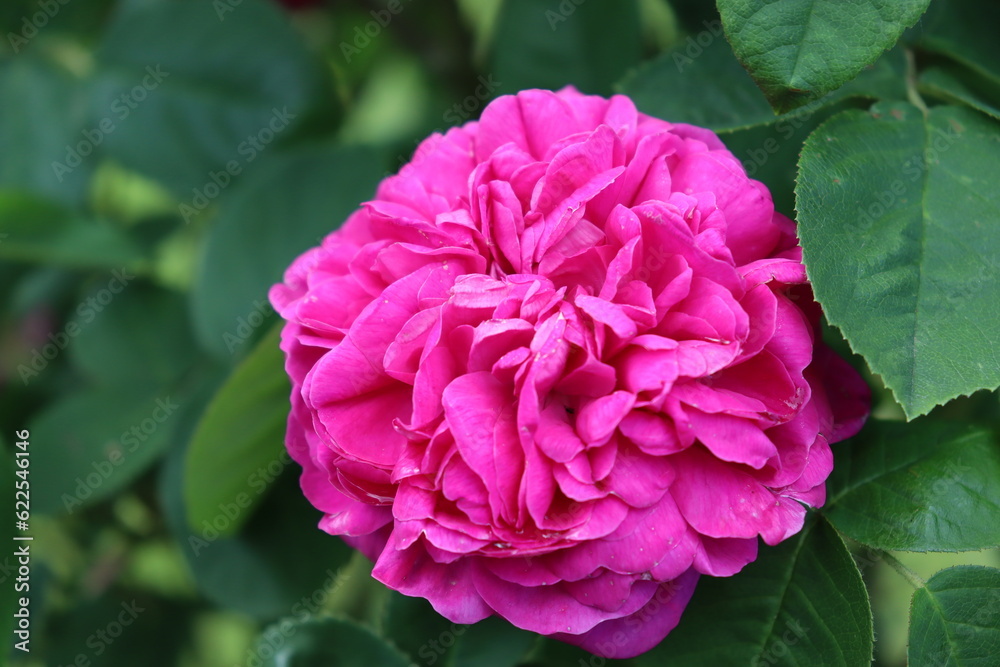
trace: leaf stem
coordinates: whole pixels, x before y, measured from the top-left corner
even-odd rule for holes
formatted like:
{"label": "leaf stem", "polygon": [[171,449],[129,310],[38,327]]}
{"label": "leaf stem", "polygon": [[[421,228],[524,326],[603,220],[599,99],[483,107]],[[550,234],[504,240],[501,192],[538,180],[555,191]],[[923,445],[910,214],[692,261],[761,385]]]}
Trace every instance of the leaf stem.
{"label": "leaf stem", "polygon": [[906,82],[907,99],[915,106],[919,108],[925,117],[929,114],[929,110],[925,102],[918,91],[917,70],[913,50],[905,49],[906,63],[906,74],[905,78]]}
{"label": "leaf stem", "polygon": [[896,558],[886,551],[881,551],[881,558],[905,579],[916,589],[922,588],[927,585],[924,580],[912,570],[906,566]]}

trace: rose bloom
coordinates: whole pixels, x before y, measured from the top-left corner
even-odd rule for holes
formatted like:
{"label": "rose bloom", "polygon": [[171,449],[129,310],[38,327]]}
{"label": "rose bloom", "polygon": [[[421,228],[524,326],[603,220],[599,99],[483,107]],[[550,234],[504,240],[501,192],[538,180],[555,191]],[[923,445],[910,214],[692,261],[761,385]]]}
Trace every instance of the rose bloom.
{"label": "rose bloom", "polygon": [[516,626],[619,659],[654,647],[676,625],[700,575],[731,576],[756,558],[759,537],[773,546],[802,529],[807,506],[821,506],[833,460],[829,444],[856,433],[867,415],[868,389],[856,373],[819,341],[819,311],[811,296],[792,221],[775,211],[769,194],[709,130],[641,115],[627,97],[588,97],[570,88],[557,92],[531,90],[498,98],[486,107],[480,120],[425,139],[408,163],[336,231],[295,261],[269,296],[285,321],[281,342],[293,387],[286,442],[290,454],[303,468],[301,483],[306,497],[324,514],[319,527],[343,538],[374,562],[373,577],[405,595],[425,597],[446,618],[466,625],[497,613]]}

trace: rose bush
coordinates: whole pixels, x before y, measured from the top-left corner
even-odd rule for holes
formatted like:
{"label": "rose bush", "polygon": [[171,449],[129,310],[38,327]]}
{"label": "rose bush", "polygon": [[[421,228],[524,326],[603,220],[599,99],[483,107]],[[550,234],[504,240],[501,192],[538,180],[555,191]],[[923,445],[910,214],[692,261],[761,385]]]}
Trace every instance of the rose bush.
{"label": "rose bush", "polygon": [[607,657],[629,657],[653,647],[676,625],[700,575],[731,576],[756,557],[759,537],[773,546],[801,529],[807,506],[822,506],[832,461],[829,444],[856,433],[868,412],[868,389],[855,372],[818,340],[819,310],[812,300],[792,221],[775,211],[769,194],[710,131],[645,116],[626,97],[600,98],[566,89],[556,93],[534,90],[496,99],[476,121],[425,140],[407,164],[335,232],[296,260],[269,296],[286,322],[281,342],[293,387],[286,447],[303,469],[301,488],[323,515],[321,529],[342,537],[374,561],[374,577],[404,594],[423,597],[452,622],[472,623],[497,613],[518,627],[565,640]]}

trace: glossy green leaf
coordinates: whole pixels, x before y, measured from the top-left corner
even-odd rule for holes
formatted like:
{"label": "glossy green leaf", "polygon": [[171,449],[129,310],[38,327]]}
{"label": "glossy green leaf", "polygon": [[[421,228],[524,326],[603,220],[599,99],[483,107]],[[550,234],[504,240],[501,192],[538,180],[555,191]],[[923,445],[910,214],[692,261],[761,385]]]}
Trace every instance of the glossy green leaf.
{"label": "glossy green leaf", "polygon": [[769,665],[793,667],[807,665],[865,667],[871,663],[873,640],[872,618],[866,589],[851,554],[835,531],[823,518],[814,515],[809,517],[802,532],[776,547],[761,546],[758,559],[731,578],[702,577],[678,625],[659,646],[634,660],[641,667],[675,664],[687,667],[716,667],[720,665]]}
{"label": "glossy green leaf", "polygon": [[938,97],[952,103],[964,104],[1000,120],[1000,86],[970,72],[957,67],[931,67],[920,74],[919,83],[920,90],[923,94]]}
{"label": "glossy green leaf", "polygon": [[995,186],[994,166],[1000,158],[1000,125],[973,110],[956,107],[934,107],[926,117],[909,104],[879,104],[871,112],[847,111],[834,117],[812,134],[803,147],[796,190],[800,239],[814,291],[829,321],[841,329],[853,348],[885,382],[911,419],[957,396],[1000,385],[1000,357],[995,352],[995,332],[1000,329],[1000,307],[995,296],[1000,290],[1000,193]]}
{"label": "glossy green leaf", "polygon": [[262,659],[261,667],[300,667],[334,665],[341,667],[409,667],[410,663],[394,647],[380,639],[367,628],[347,620],[332,618],[318,618],[298,621],[287,619],[279,622],[266,629],[258,641],[255,653]]}
{"label": "glossy green leaf", "polygon": [[937,573],[921,588],[916,591],[912,600],[908,652],[909,667],[993,667],[1000,655],[1000,569],[978,566],[961,566],[947,569]]}
{"label": "glossy green leaf", "polygon": [[[335,117],[328,77],[277,6],[265,0],[243,0],[237,3],[184,1],[141,3],[119,13],[107,30],[97,54],[97,90],[93,118],[107,153],[123,164],[164,183],[188,205],[203,209],[245,168],[279,141],[291,135],[311,114],[322,113],[328,126]],[[178,36],[183,34],[183,49],[178,43]]]}
{"label": "glossy green leaf", "polygon": [[924,18],[913,32],[916,44],[919,48],[948,56],[996,82],[1000,84],[1000,43],[996,38],[996,26],[1000,24],[1000,4],[975,0],[934,0]]}
{"label": "glossy green leaf", "polygon": [[883,52],[893,46],[905,28],[914,24],[927,8],[929,0],[792,0],[784,2],[765,0],[719,0],[718,5],[727,36],[737,56],[753,77],[777,111],[784,112],[803,105],[840,87],[858,75],[865,66],[875,62]]}
{"label": "glossy green leaf", "polygon": [[382,174],[379,152],[364,147],[334,148],[320,146],[277,156],[247,177],[223,208],[210,234],[193,297],[193,309],[197,335],[203,346],[223,359],[230,359],[247,347],[247,338],[273,310],[267,300],[267,289],[282,278],[284,272],[296,257],[310,247],[319,245],[324,237],[339,227],[362,202],[371,197]]}
{"label": "glossy green leaf", "polygon": [[16,191],[0,190],[0,259],[19,262],[29,262],[64,266],[72,268],[97,268],[142,270],[146,264],[139,248],[122,230],[102,221],[83,219],[58,205],[34,195]]}
{"label": "glossy green leaf", "polygon": [[829,496],[824,512],[839,531],[857,541],[883,550],[936,551],[974,550],[1000,546],[1000,447],[991,433],[952,422],[920,420],[912,424],[872,421],[863,432],[848,442],[834,447],[835,465],[828,483]]}
{"label": "glossy green leaf", "polygon": [[546,0],[502,0],[493,33],[492,45],[487,67],[501,87],[498,92],[511,93],[530,88],[559,89],[570,84],[587,93],[609,94],[613,83],[620,79],[628,69],[639,63],[641,30],[637,1],[633,0],[612,3],[567,1],[556,3]]}
{"label": "glossy green leaf", "polygon": [[115,298],[114,304],[89,324],[82,326],[69,350],[74,363],[98,383],[109,386],[132,387],[172,385],[194,361],[197,348],[188,323],[187,301],[182,294],[139,283],[130,286]]}
{"label": "glossy green leaf", "polygon": [[84,136],[88,117],[88,84],[59,68],[25,53],[19,57],[0,63],[0,98],[6,101],[0,108],[0,144],[2,151],[0,162],[0,188],[16,188],[47,197],[65,204],[77,205],[83,203],[89,178],[95,166],[94,144]]}
{"label": "glossy green leaf", "polygon": [[643,65],[619,83],[620,90],[631,97],[640,111],[673,122],[689,123],[722,132],[798,119],[849,97],[886,98],[902,98],[905,94],[902,78],[905,61],[902,51],[892,50],[852,81],[801,109],[777,116],[762,92],[736,58],[722,34],[721,25],[710,24],[702,33],[689,37],[676,48]]}
{"label": "glossy green leaf", "polygon": [[132,390],[129,386],[96,390],[83,390],[50,404],[33,418],[29,427],[32,437],[32,462],[31,483],[33,511],[52,514],[73,513],[85,506],[113,496],[148,468],[164,451],[168,445],[176,411],[184,402],[182,397],[165,388],[156,392]]}
{"label": "glossy green leaf", "polygon": [[289,405],[290,384],[284,370],[284,357],[278,346],[280,329],[276,326],[259,343],[250,355],[236,368],[208,406],[192,437],[185,464],[184,497],[189,525],[196,527],[211,520],[231,506],[235,506],[234,517],[220,533],[233,534],[248,519],[262,495],[253,492],[254,480],[258,470],[277,460],[288,459],[283,444]]}

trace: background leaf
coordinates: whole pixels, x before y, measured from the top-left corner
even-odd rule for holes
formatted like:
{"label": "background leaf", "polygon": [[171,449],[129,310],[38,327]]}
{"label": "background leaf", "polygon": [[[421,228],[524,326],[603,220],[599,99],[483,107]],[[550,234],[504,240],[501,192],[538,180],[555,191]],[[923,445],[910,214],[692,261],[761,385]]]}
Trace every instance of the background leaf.
{"label": "background leaf", "polygon": [[784,3],[765,0],[718,0],[718,6],[727,35],[738,58],[746,67],[777,111],[784,112],[807,103],[840,87],[858,75],[862,68],[876,61],[882,52],[893,46],[905,28],[914,24],[927,8],[929,0],[857,0],[847,4],[833,0],[790,0]]}
{"label": "background leaf", "polygon": [[828,482],[828,498],[824,513],[841,532],[859,542],[884,550],[940,551],[973,550],[1000,546],[1000,449],[992,433],[960,424],[922,419],[910,425],[872,420],[859,435],[835,447],[835,466]]}
{"label": "background leaf", "polygon": [[[21,189],[48,197],[65,204],[82,204],[95,160],[92,155],[82,156],[76,147],[87,139],[82,135],[88,116],[89,84],[66,71],[43,60],[25,55],[17,59],[0,61],[0,98],[9,101],[0,106],[0,144],[3,148],[3,158],[0,162],[0,187]],[[61,163],[67,170],[54,168],[53,163]],[[80,160],[67,157],[74,152]]]}
{"label": "background leaf", "polygon": [[761,91],[733,54],[732,49],[722,36],[720,27],[716,36],[708,29],[698,35],[712,39],[705,46],[691,38],[675,49],[645,63],[623,80],[619,86],[620,90],[631,97],[640,111],[669,121],[694,124],[722,132],[775,123],[815,112],[822,108],[851,97],[882,98],[903,98],[904,92],[900,77],[905,66],[903,53],[898,50],[890,51],[855,79],[831,93],[815,100],[804,108],[788,113],[776,114]]}
{"label": "background leaf", "polygon": [[870,113],[850,111],[837,115],[812,134],[803,147],[796,190],[800,239],[810,279],[826,315],[885,382],[911,419],[957,396],[1000,385],[1000,358],[994,351],[994,332],[1000,328],[1000,307],[994,297],[1000,290],[1000,229],[993,223],[1000,215],[1000,198],[988,167],[1000,158],[1000,125],[965,107],[934,107],[926,118],[914,107],[906,104],[877,104]]}
{"label": "background leaf", "polygon": [[52,201],[22,192],[0,190],[0,259],[12,261],[60,265],[75,268],[97,268],[143,270],[146,263],[138,246],[121,230],[104,221],[82,218]]}
{"label": "background leaf", "polygon": [[174,422],[171,418],[183,399],[177,395],[156,390],[135,391],[125,387],[79,391],[51,404],[31,420],[33,458],[32,477],[32,509],[37,512],[55,514],[77,511],[81,507],[113,496],[148,468],[167,447]]}
{"label": "background leaf", "polygon": [[[273,140],[286,140],[310,115],[321,114],[329,127],[336,122],[332,88],[281,12],[266,0],[241,0],[237,10],[225,3],[183,1],[139,3],[119,13],[109,26],[97,55],[98,64],[94,110],[95,126],[112,128],[102,133],[105,152],[126,166],[159,180],[189,204],[197,199],[195,188],[210,200],[219,187],[210,173],[232,178],[226,164],[236,163],[240,171],[260,156]],[[176,48],[176,35],[184,34],[185,49]],[[219,15],[218,3],[232,10]]]}
{"label": "background leaf", "polygon": [[984,3],[977,0],[934,0],[925,17],[913,31],[914,44],[922,49],[944,55],[971,68],[1000,84],[1000,46],[995,37],[995,27],[1000,21],[1000,5],[990,2]]}
{"label": "background leaf", "polygon": [[972,72],[956,67],[932,67],[922,72],[919,79],[920,89],[922,93],[941,98],[949,102],[964,104],[1000,120],[1000,86]]}
{"label": "background leaf", "polygon": [[234,371],[209,404],[193,435],[185,463],[184,496],[188,521],[192,527],[198,527],[232,507],[233,518],[219,532],[224,535],[236,532],[251,514],[262,495],[250,492],[248,487],[259,469],[276,460],[288,457],[283,448],[285,428],[289,407],[290,384],[283,370],[284,355],[279,348],[280,328],[275,327],[259,343],[252,353]]}
{"label": "background leaf", "polygon": [[[277,156],[247,177],[223,207],[208,239],[192,301],[196,332],[203,347],[224,360],[246,348],[242,328],[257,316],[273,312],[267,300],[267,290],[279,280],[293,259],[339,227],[361,202],[372,196],[381,173],[380,153],[370,148],[317,146]],[[282,220],[285,224],[275,225],[274,220]]]}
{"label": "background leaf", "polygon": [[1000,570],[985,567],[963,566],[943,570],[931,578],[926,585],[915,592],[911,608],[908,658],[911,667],[989,667],[995,664],[1000,651]]}
{"label": "background leaf", "polygon": [[[590,2],[571,2],[554,3],[547,0],[502,0],[496,23],[487,67],[502,87],[502,91],[511,93],[530,88],[558,89],[570,84],[587,93],[609,94],[613,83],[622,77],[626,70],[639,62],[641,34],[637,2],[633,0],[612,3]],[[616,34],[616,39],[606,39],[607,34]]]}
{"label": "background leaf", "polygon": [[[256,653],[264,658],[263,667],[281,667],[315,665],[336,665],[340,667],[408,667],[409,663],[391,646],[383,642],[366,628],[345,620],[330,618],[301,620],[300,622],[283,621],[267,630],[259,641]],[[349,645],[350,651],[342,650]],[[280,640],[281,644],[274,646]]]}
{"label": "background leaf", "polygon": [[116,298],[114,305],[81,329],[69,350],[74,363],[96,382],[105,385],[137,388],[149,385],[172,386],[195,361],[196,347],[187,317],[187,303],[182,294],[140,283],[131,285]]}

